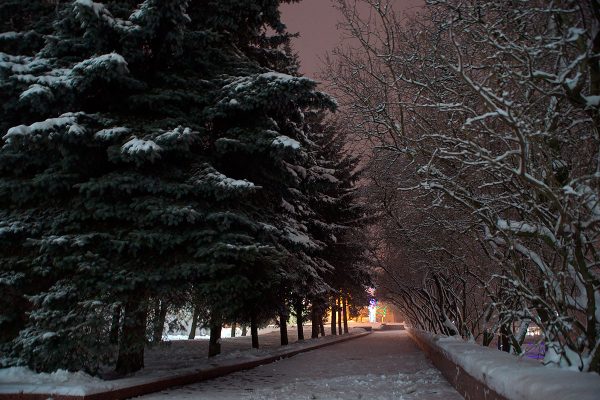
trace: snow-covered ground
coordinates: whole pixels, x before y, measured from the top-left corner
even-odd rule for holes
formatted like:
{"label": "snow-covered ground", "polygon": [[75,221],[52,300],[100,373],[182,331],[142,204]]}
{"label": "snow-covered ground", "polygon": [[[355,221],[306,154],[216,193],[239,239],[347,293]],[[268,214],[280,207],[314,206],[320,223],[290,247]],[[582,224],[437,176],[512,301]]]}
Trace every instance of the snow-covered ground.
{"label": "snow-covered ground", "polygon": [[[165,337],[167,341],[184,340],[188,340],[189,333],[189,329],[186,324],[186,329],[182,332],[167,333]],[[209,340],[210,336],[209,328],[199,328],[196,335],[194,340]],[[279,328],[273,325],[269,325],[265,327],[258,330],[259,336],[270,333],[275,332],[279,332]],[[231,334],[231,328],[222,328],[221,333],[221,338],[229,338]],[[235,332],[236,332],[236,337],[241,337],[242,329],[238,327]],[[247,331],[247,335],[250,335],[250,330],[248,327]]]}
{"label": "snow-covered ground", "polygon": [[442,399],[454,400],[462,398],[432,365],[404,331],[374,332],[365,337],[304,353],[247,371],[238,372],[221,378],[149,395],[139,398],[146,400],[181,399],[231,400],[248,399],[279,399],[283,400],[322,399],[326,400],[343,399]]}
{"label": "snow-covered ground", "polygon": [[[134,375],[139,376],[161,376],[167,371],[190,368],[207,367],[225,360],[250,360],[269,355],[281,348],[279,328],[268,327],[259,331],[259,349],[251,349],[251,336],[230,338],[230,328],[223,328],[221,342],[222,354],[211,359],[207,359],[208,349],[208,343],[205,338],[199,337],[195,340],[176,340],[165,342],[147,349],[145,356],[145,368]],[[296,328],[291,326],[288,330],[289,348],[302,347],[298,345],[310,345],[311,328],[308,324],[304,329],[304,335],[307,340],[296,344],[297,338]],[[362,332],[362,329],[352,329],[352,332]],[[327,337],[328,341],[334,337]]]}
{"label": "snow-covered ground", "polygon": [[[207,340],[181,340],[162,343],[147,349],[145,356],[145,369],[126,377],[112,380],[104,380],[90,376],[81,372],[75,373],[60,371],[50,374],[38,374],[26,368],[16,367],[0,369],[0,394],[17,393],[21,392],[81,396],[156,382],[175,377],[193,374],[216,367],[234,365],[245,362],[259,360],[291,351],[303,349],[340,339],[340,336],[327,336],[323,338],[297,341],[296,329],[292,328],[288,331],[290,346],[280,346],[279,332],[271,329],[262,330],[259,340],[261,349],[251,349],[251,340],[250,336],[221,339],[222,355],[207,359]],[[364,330],[360,328],[351,328],[351,334],[364,334]],[[305,326],[305,338],[310,338],[310,326]],[[104,378],[109,378],[111,374],[107,373]]]}

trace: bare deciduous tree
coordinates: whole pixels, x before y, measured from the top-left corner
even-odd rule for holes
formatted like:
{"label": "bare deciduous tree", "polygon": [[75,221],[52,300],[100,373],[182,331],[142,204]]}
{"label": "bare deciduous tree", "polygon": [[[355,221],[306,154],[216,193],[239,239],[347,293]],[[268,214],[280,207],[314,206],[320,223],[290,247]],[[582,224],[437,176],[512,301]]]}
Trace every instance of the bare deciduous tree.
{"label": "bare deciduous tree", "polygon": [[[341,94],[348,130],[374,145],[373,179],[387,223],[381,232],[394,247],[382,266],[400,273],[396,287],[389,290],[414,324],[426,329],[466,336],[482,333],[487,344],[491,333],[499,332],[517,354],[528,324],[533,323],[542,329],[547,344],[546,361],[600,372],[600,205],[598,201],[600,174],[600,63],[600,4],[597,0],[499,2],[488,0],[430,0],[421,14],[405,21],[393,10],[393,1],[339,0],[337,5],[345,18],[345,28],[354,41],[338,51],[329,71],[336,91]],[[468,296],[476,296],[475,305],[459,293],[461,284],[469,287]],[[371,8],[368,14],[358,12],[357,4]],[[396,244],[392,240],[409,238],[413,229],[412,239]],[[405,264],[401,272],[390,262]]]}

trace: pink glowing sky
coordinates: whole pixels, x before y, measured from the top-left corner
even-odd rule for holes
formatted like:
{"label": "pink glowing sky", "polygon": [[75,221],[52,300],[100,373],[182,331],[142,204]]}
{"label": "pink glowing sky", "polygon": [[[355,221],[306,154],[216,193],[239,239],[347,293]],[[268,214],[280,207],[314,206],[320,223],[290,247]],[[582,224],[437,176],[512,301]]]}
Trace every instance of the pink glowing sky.
{"label": "pink glowing sky", "polygon": [[[294,40],[293,47],[299,54],[301,62],[301,72],[312,78],[316,78],[321,68],[321,60],[326,53],[334,49],[342,39],[342,32],[337,29],[338,22],[341,18],[338,11],[332,7],[332,0],[303,0],[299,3],[281,5],[282,19],[287,26],[290,33],[300,32],[300,37]],[[423,4],[425,0],[395,0],[394,8],[399,11],[411,10]]]}

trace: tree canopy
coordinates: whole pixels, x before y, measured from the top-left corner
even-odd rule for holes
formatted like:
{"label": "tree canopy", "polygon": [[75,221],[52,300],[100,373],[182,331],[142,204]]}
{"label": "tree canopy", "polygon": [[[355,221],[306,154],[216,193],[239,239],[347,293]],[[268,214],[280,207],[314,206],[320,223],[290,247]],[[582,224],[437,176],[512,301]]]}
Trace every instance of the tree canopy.
{"label": "tree canopy", "polygon": [[330,179],[331,171],[323,169],[306,115],[336,109],[332,98],[316,89],[316,82],[299,75],[295,57],[290,51],[289,36],[279,18],[279,0],[186,0],[106,1],[77,0],[57,2],[51,7],[44,1],[2,3],[15,17],[3,23],[0,38],[0,84],[4,106],[0,112],[0,129],[3,133],[0,155],[0,286],[3,293],[0,326],[2,347],[9,350],[4,365],[25,364],[41,372],[61,368],[97,372],[101,365],[115,362],[109,339],[113,310],[122,310],[117,370],[126,374],[142,367],[149,299],[169,291],[193,291],[209,305],[212,316],[226,322],[274,315],[274,304],[293,288],[305,298],[309,287],[324,296],[331,289],[326,278],[332,267],[321,255],[327,248],[313,228],[323,217],[310,201],[313,183]]}

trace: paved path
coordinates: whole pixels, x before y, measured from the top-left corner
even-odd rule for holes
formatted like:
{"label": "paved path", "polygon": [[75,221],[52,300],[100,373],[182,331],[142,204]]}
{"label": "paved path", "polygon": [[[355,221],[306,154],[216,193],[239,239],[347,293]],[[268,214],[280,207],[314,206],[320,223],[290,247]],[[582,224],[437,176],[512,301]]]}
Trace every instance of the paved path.
{"label": "paved path", "polygon": [[447,382],[438,370],[434,368],[424,355],[414,344],[404,331],[389,331],[387,332],[376,332],[368,336],[305,353],[251,370],[237,373],[213,380],[153,394],[140,398],[157,400],[170,399],[236,400],[245,399],[295,399],[327,400],[340,399],[442,399],[453,400],[462,398]]}

